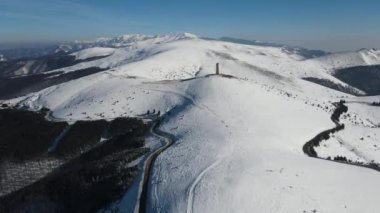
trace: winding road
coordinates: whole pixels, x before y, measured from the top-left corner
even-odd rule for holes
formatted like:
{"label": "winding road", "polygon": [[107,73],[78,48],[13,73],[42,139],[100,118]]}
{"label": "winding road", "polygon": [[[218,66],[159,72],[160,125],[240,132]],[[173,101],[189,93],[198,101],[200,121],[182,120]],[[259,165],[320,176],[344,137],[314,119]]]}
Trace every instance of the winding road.
{"label": "winding road", "polygon": [[145,213],[146,211],[147,204],[148,198],[148,190],[149,184],[150,174],[153,168],[154,163],[157,157],[164,151],[172,145],[174,144],[175,138],[170,134],[159,129],[159,127],[161,123],[161,119],[157,119],[153,124],[151,129],[151,133],[156,136],[166,141],[165,145],[157,149],[152,153],[150,155],[146,161],[144,167],[144,171],[142,187],[139,204],[139,213]]}
{"label": "winding road", "polygon": [[376,164],[369,164],[369,165],[352,162],[337,160],[331,159],[327,159],[319,157],[317,153],[314,149],[314,147],[319,146],[320,142],[321,142],[328,139],[330,134],[333,133],[344,130],[344,124],[339,123],[339,118],[342,113],[347,111],[347,107],[342,103],[333,103],[336,107],[332,116],[331,115],[331,120],[335,123],[336,127],[326,130],[320,133],[316,136],[304,144],[303,149],[303,151],[307,156],[320,159],[344,164],[362,167],[376,170],[376,171],[380,172],[380,167]]}
{"label": "winding road", "polygon": [[[158,156],[164,151],[174,144],[176,138],[172,135],[159,129],[161,123],[163,119],[167,115],[180,112],[189,105],[193,105],[195,107],[208,112],[212,116],[217,118],[218,116],[207,106],[199,103],[190,96],[190,95],[178,92],[169,91],[165,90],[152,90],[154,91],[173,94],[179,96],[185,100],[181,105],[178,105],[172,109],[160,118],[154,121],[151,129],[151,133],[156,136],[166,141],[165,145],[157,149],[152,153],[150,155],[145,162],[144,167],[143,182],[142,180],[141,192],[139,200],[138,213],[145,213],[146,211],[148,200],[148,189],[149,185],[150,175],[153,169],[154,163]],[[193,191],[197,184],[205,173],[215,165],[213,164],[200,174],[190,187],[188,191],[188,206],[189,204],[191,209],[192,206],[192,201]],[[189,206],[188,207],[188,212],[189,210]]]}
{"label": "winding road", "polygon": [[[141,188],[141,192],[139,200],[138,213],[145,213],[146,211],[148,200],[148,189],[149,185],[150,175],[153,169],[154,163],[158,156],[167,149],[174,144],[176,138],[172,135],[159,129],[162,121],[165,116],[164,115],[153,122],[151,129],[151,134],[166,141],[165,145],[157,149],[152,153],[149,156],[145,162],[143,172],[143,179]],[[173,112],[178,108],[183,108],[189,103],[194,106],[201,109],[209,112],[215,116],[215,115],[208,107],[197,104],[195,100],[185,94],[175,93],[177,95],[182,97],[185,101],[182,106],[178,106],[172,109]],[[169,92],[167,91],[160,91],[163,92]],[[195,181],[195,186],[197,181]]]}

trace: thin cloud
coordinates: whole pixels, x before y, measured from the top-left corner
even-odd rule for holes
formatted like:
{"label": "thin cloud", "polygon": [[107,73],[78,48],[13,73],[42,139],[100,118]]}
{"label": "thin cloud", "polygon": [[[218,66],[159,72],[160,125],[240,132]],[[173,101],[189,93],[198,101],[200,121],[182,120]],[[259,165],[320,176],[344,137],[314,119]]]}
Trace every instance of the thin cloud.
{"label": "thin cloud", "polygon": [[73,22],[90,22],[100,24],[107,24],[111,22],[117,25],[144,26],[148,26],[147,24],[140,21],[132,20],[121,20],[117,17],[111,16],[98,9],[94,8],[90,5],[70,1],[62,0],[46,0],[32,1],[20,0],[16,2],[14,1],[5,0],[0,2],[0,8],[7,8],[0,10],[0,16],[19,19],[47,21],[64,22],[68,23]]}

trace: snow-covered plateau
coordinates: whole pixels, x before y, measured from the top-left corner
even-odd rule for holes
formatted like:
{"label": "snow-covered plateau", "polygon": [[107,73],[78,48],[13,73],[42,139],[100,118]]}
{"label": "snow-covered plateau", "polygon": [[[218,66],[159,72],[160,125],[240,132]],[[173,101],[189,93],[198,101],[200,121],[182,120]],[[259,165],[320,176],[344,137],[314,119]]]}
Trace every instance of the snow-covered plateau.
{"label": "snow-covered plateau", "polygon": [[[307,58],[277,46],[260,46],[239,44],[216,40],[204,39],[187,34],[157,36],[127,35],[114,38],[103,38],[92,42],[99,45],[72,53],[81,63],[47,72],[52,73],[59,71],[61,75],[96,66],[107,70],[69,81],[5,102],[32,110],[38,110],[44,107],[50,109],[55,118],[66,121],[108,119],[119,117],[135,117],[151,110],[160,111],[164,118],[160,129],[176,137],[174,144],[160,154],[155,160],[149,181],[147,207],[148,212],[365,212],[379,212],[380,173],[373,169],[309,157],[301,150],[304,144],[319,133],[335,126],[330,117],[336,107],[332,104],[344,98],[349,111],[341,116],[341,122],[347,125],[345,129],[334,134],[315,148],[320,158],[341,156],[363,163],[380,163],[380,107],[370,104],[380,101],[380,96],[358,97],[325,87],[302,79],[308,77],[327,80],[343,87],[351,87],[357,91],[363,92],[333,76],[335,70],[348,67],[380,64],[380,50],[370,50],[329,54],[314,58]],[[125,199],[117,204],[124,212],[137,211],[138,199]],[[219,63],[220,75],[214,75],[216,63]],[[137,196],[138,190],[132,190]]]}

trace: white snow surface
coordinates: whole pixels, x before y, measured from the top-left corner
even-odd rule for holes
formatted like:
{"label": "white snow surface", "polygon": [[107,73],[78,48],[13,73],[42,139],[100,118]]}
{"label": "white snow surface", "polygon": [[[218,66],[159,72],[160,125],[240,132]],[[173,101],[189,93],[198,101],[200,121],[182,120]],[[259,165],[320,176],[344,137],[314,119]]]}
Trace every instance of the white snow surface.
{"label": "white snow surface", "polygon": [[324,64],[324,68],[329,71],[332,72],[337,69],[340,68],[344,68],[356,66],[373,65],[378,65],[380,62],[380,50],[374,49],[361,49],[361,50],[353,52],[345,52],[330,54],[322,57],[311,59],[312,60],[317,61],[320,63]]}
{"label": "white snow surface", "polygon": [[[317,59],[305,60],[300,56],[285,53],[279,48],[242,45],[225,42],[205,40],[188,34],[181,36],[124,36],[117,39],[100,39],[99,42],[119,41],[121,47],[115,47],[111,56],[62,69],[67,72],[91,66],[108,67],[109,70],[51,87],[17,100],[20,105],[36,110],[42,107],[50,108],[54,117],[67,121],[79,120],[110,119],[121,116],[135,116],[154,109],[164,113],[174,108],[173,112],[166,116],[161,129],[174,135],[179,139],[156,159],[150,182],[148,212],[378,212],[379,173],[369,169],[306,157],[302,150],[302,146],[321,131],[334,127],[334,123],[330,119],[333,108],[332,103],[343,98],[357,100],[352,96],[302,80],[302,77],[320,77],[344,84],[329,74],[332,69],[353,65],[351,59],[342,60],[334,55],[327,59]],[[345,129],[337,136],[344,140],[354,138],[350,145],[364,151],[363,160],[379,160],[375,152],[366,152],[360,141],[361,129],[370,123],[355,123],[347,118],[342,120],[358,130],[347,133]],[[347,105],[365,121],[374,111],[363,105]],[[366,128],[364,135],[371,135],[371,145],[380,143],[378,128]],[[235,76],[231,78],[219,76],[203,77],[214,72],[217,61],[220,65],[221,73]],[[329,155],[346,153],[332,143],[333,149],[320,152]],[[124,209],[134,209],[136,202],[123,203]],[[378,63],[376,56],[366,56],[367,62]],[[191,80],[181,81],[187,78],[196,78]],[[377,116],[372,122],[379,121]],[[353,55],[362,54],[356,51]]]}
{"label": "white snow surface", "polygon": [[96,47],[92,47],[94,48],[89,48],[70,54],[76,57],[76,60],[83,60],[96,57],[108,56],[114,53],[114,48]]}
{"label": "white snow surface", "polygon": [[380,96],[374,96],[370,97],[353,97],[348,99],[346,104],[350,110],[342,116],[342,120],[346,125],[344,130],[331,135],[332,137],[328,140],[324,142],[318,147],[316,149],[319,156],[325,158],[329,157],[333,158],[337,156],[343,156],[355,162],[359,162],[367,164],[372,163],[380,164],[380,119],[380,107],[371,105],[371,103],[380,101]]}

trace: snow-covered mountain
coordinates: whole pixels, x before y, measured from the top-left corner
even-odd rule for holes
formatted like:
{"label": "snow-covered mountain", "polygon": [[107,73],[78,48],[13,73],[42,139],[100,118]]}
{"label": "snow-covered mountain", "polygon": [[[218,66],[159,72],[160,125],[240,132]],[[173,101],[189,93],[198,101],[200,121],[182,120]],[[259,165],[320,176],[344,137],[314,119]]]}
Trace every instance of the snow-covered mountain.
{"label": "snow-covered mountain", "polygon": [[0,62],[6,61],[7,60],[4,55],[0,54]]}
{"label": "snow-covered mountain", "polygon": [[92,40],[77,40],[73,42],[69,42],[64,44],[59,44],[55,50],[55,52],[65,52],[70,53],[84,49],[95,47],[121,48],[130,46],[137,42],[142,42],[147,41],[155,43],[159,43],[191,38],[195,38],[196,36],[192,34],[188,33],[180,33],[182,34],[168,35],[155,35],[155,36],[136,34],[128,34],[120,36],[114,37],[103,37]]}
{"label": "snow-covered mountain", "polygon": [[314,59],[315,60],[324,65],[325,65],[327,70],[332,71],[336,70],[336,69],[349,67],[369,65],[378,65],[380,60],[380,50],[374,49],[363,49],[353,52],[347,52],[335,53],[324,56]]}
{"label": "snow-covered mountain", "polygon": [[[323,79],[337,85],[350,88],[362,94],[360,90],[334,77],[334,71],[348,67],[380,64],[379,50],[362,50],[357,52],[329,54],[318,57],[305,57],[296,51],[286,51],[281,47],[238,44],[224,41],[202,39],[191,34],[157,36],[127,35],[114,38],[104,38],[86,42],[75,42],[80,51],[70,52],[75,48],[64,46],[78,63],[44,72],[44,80],[67,75],[95,67],[101,70],[55,85],[50,85],[41,90],[31,92],[33,85],[23,89],[29,92],[17,98],[4,101],[9,104],[36,111],[43,107],[51,109],[53,118],[68,121],[106,119],[141,115],[150,110],[160,111],[163,115],[162,129],[178,138],[173,145],[158,156],[149,181],[148,212],[377,212],[380,173],[372,169],[309,157],[303,151],[304,144],[319,133],[335,126],[330,118],[335,108],[335,102],[345,98],[348,110],[340,120],[347,126],[315,150],[321,158],[344,156],[354,161],[379,164],[380,129],[379,107],[370,105],[380,97],[358,97],[325,87],[302,79],[307,78]],[[126,212],[138,211],[138,190],[129,190],[121,201],[114,204]],[[216,63],[219,63],[221,75],[214,75]],[[141,187],[137,179],[133,187]]]}
{"label": "snow-covered mountain", "polygon": [[168,41],[173,40],[194,37],[195,35],[188,33],[180,33],[182,34],[170,35],[157,35],[153,36],[136,34],[128,34],[120,36],[114,37],[105,37],[99,38],[92,40],[78,40],[71,42],[67,42],[54,44],[50,44],[42,45],[37,47],[19,48],[14,48],[0,49],[0,55],[2,55],[9,60],[32,59],[36,59],[58,53],[71,53],[85,49],[93,47],[125,47],[130,45],[135,42],[154,39],[158,42]]}
{"label": "snow-covered mountain", "polygon": [[126,48],[127,50],[137,43],[147,46],[154,44],[167,43],[172,41],[196,38],[194,34],[184,33],[183,34],[169,35],[158,35],[154,36],[140,35],[125,35],[116,37],[104,38],[99,38],[94,40],[84,41],[76,41],[42,48],[30,49],[13,49],[0,51],[0,53],[4,54],[3,58],[9,58],[9,62],[0,64],[0,76],[15,76],[42,73],[51,70],[76,64],[80,62],[93,59],[96,57],[103,57],[109,55],[113,51],[112,48]]}

